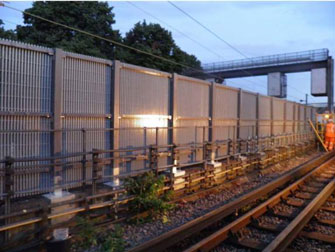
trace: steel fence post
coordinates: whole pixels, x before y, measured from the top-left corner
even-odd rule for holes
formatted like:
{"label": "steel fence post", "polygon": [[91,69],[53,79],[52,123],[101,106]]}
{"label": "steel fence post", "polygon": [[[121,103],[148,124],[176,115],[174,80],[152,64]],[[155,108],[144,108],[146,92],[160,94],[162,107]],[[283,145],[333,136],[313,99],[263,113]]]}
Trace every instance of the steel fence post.
{"label": "steel fence post", "polygon": [[[5,158],[5,185],[4,189],[5,197],[5,215],[7,215],[11,213],[11,197],[13,196],[14,192],[13,190],[14,182],[13,178],[14,172],[12,165],[14,164],[14,160],[12,157],[8,156],[6,157]],[[8,241],[9,237],[9,233],[7,230],[5,233],[5,240]],[[6,225],[10,223],[10,219],[6,217],[5,222]]]}

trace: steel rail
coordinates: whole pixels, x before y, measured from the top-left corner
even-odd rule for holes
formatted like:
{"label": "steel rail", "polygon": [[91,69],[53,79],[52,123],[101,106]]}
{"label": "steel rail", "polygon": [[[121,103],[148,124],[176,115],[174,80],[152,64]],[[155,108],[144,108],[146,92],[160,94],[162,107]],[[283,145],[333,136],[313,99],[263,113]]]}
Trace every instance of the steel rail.
{"label": "steel rail", "polygon": [[[329,160],[316,168],[312,170],[300,179],[287,187],[260,205],[234,221],[187,249],[183,252],[194,252],[199,251],[204,252],[209,251],[217,246],[229,237],[231,233],[235,233],[242,228],[245,227],[255,219],[259,217],[268,211],[268,209],[279,203],[284,198],[296,191],[303,182],[314,174],[316,173],[335,160],[335,156]],[[324,188],[304,209],[298,216],[294,218],[292,222],[262,251],[266,252],[279,251],[284,251],[297,235],[313,216],[318,209],[322,205],[335,189],[335,179],[332,179]]]}
{"label": "steel rail", "polygon": [[276,239],[271,242],[262,252],[281,252],[286,250],[286,249],[302,230],[304,227],[311,219],[320,207],[324,204],[327,199],[331,195],[335,188],[335,179],[332,179],[322,191],[313,199],[295,219],[276,237]]}
{"label": "steel rail", "polygon": [[217,222],[252,202],[264,196],[294,179],[298,179],[300,178],[312,170],[320,166],[334,156],[334,153],[327,153],[327,154],[307,162],[282,175],[273,181],[262,186],[248,193],[241,196],[235,200],[224,205],[202,216],[188,222],[178,227],[146,242],[130,249],[129,252],[161,251],[194,234]]}

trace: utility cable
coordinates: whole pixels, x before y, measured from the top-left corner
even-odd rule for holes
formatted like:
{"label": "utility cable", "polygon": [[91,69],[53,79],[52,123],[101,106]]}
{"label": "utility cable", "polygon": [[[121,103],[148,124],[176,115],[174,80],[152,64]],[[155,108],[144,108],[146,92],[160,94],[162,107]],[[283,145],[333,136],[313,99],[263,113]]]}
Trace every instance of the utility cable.
{"label": "utility cable", "polygon": [[[213,31],[199,21],[191,15],[182,9],[172,2],[170,1],[167,2],[174,7],[188,17],[214,36],[227,45],[236,52],[241,55],[245,58],[251,60],[251,61],[253,60],[243,53],[238,49],[225,40]],[[243,69],[240,69],[240,71],[242,71],[250,75],[250,76],[254,76],[254,75],[247,71]],[[305,95],[302,91],[299,90],[294,88],[297,91]]]}
{"label": "utility cable", "polygon": [[200,43],[196,40],[192,38],[180,30],[174,27],[161,19],[157,17],[145,10],[131,2],[128,1],[126,2],[136,8],[142,12],[155,19],[161,23],[162,23],[181,34],[193,42],[210,52],[220,58],[224,59],[224,57],[216,52],[212,50],[204,45]]}
{"label": "utility cable", "polygon": [[250,58],[243,53],[228,42],[222,38],[214,32],[200,22],[192,16],[182,9],[173,3],[174,2],[168,1],[168,3],[175,7],[177,9],[181,12],[187,16],[202,27],[214,36],[224,43],[232,49],[244,57],[249,59]]}
{"label": "utility cable", "polygon": [[[222,77],[211,74],[204,71],[200,69],[195,68],[169,59],[147,52],[141,50],[124,44],[111,39],[108,39],[98,35],[73,27],[54,21],[26,11],[23,11],[19,9],[12,7],[0,2],[0,6],[2,6],[27,15],[31,16],[49,23],[63,27],[72,30],[82,33],[86,35],[94,37],[111,43],[117,46],[121,47],[149,56],[168,62],[172,64],[181,66],[187,68],[188,68],[215,78],[222,79]],[[255,84],[259,85],[260,84],[254,83]]]}

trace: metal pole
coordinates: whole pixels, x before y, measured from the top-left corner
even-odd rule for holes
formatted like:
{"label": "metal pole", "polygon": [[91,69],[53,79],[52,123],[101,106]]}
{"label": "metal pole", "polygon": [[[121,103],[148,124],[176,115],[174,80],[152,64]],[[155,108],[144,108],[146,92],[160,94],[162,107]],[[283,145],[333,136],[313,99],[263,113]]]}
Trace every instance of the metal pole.
{"label": "metal pole", "polygon": [[82,132],[82,139],[83,143],[82,148],[83,153],[84,153],[82,157],[83,158],[82,161],[82,185],[85,186],[86,184],[86,164],[87,160],[86,155],[86,131],[83,127]]}
{"label": "metal pole", "polygon": [[[5,215],[7,215],[11,213],[11,197],[13,194],[12,185],[13,187],[14,181],[13,179],[14,171],[12,166],[14,162],[14,159],[11,157],[7,157],[9,156],[5,157],[5,181],[4,193],[6,194],[5,199]],[[5,239],[7,240],[9,239],[9,235],[7,231],[5,234]],[[6,218],[5,223],[5,224],[9,224],[10,220],[11,219]]]}
{"label": "metal pole", "polygon": [[[62,126],[61,118],[62,112],[62,92],[63,70],[63,62],[64,52],[60,49],[56,48],[53,61],[54,65],[54,74],[53,97],[52,96],[53,102],[53,129],[55,130],[53,133],[53,156],[57,156],[61,155],[62,149],[62,131],[60,130]],[[57,164],[58,160],[55,160],[56,165],[53,168],[53,174],[54,192],[61,189],[61,183],[62,175],[61,177],[62,167]]]}

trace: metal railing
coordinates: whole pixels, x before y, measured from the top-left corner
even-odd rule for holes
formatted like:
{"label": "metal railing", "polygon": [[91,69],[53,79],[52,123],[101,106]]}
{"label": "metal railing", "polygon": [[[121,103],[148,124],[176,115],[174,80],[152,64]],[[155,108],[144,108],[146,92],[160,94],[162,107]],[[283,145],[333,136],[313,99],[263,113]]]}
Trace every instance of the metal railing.
{"label": "metal railing", "polygon": [[329,49],[318,49],[316,50],[312,50],[300,52],[289,53],[272,55],[252,58],[243,59],[239,60],[234,60],[222,62],[211,63],[205,64],[202,66],[205,72],[225,71],[239,69],[259,67],[268,66],[273,66],[290,64],[299,63],[319,61],[326,60],[329,54]]}
{"label": "metal railing", "polygon": [[[135,175],[150,170],[154,170],[158,173],[171,168],[174,165],[180,167],[205,164],[210,158],[210,152],[215,152],[215,160],[231,156],[260,151],[271,147],[288,145],[312,136],[309,126],[302,124],[296,127],[295,132],[282,132],[277,134],[258,136],[255,125],[249,126],[218,126],[210,127],[206,126],[186,127],[135,128],[121,129],[61,129],[62,135],[74,132],[79,133],[80,144],[76,152],[63,153],[59,155],[43,157],[22,157],[8,156],[0,162],[0,198],[8,196],[16,198],[55,191],[54,180],[54,173],[55,167],[61,167],[61,180],[59,187],[64,190],[77,187],[111,181],[115,179]],[[108,133],[115,131],[124,131],[128,132],[141,130],[142,143],[125,146],[115,149],[110,148],[104,149],[88,149],[86,139],[88,134],[101,131]],[[193,137],[183,142],[178,142],[176,138],[173,142],[160,141],[162,135],[166,136],[171,129],[175,137],[179,130],[182,135],[185,131],[192,132]],[[257,127],[270,127],[283,129],[283,125],[261,125]],[[30,134],[34,132],[45,132],[41,130],[25,131]],[[0,133],[9,134],[7,130]],[[11,131],[12,135],[17,131]],[[54,131],[48,131],[51,135]],[[99,162],[99,167],[95,164]],[[116,168],[118,172],[114,173]]]}

